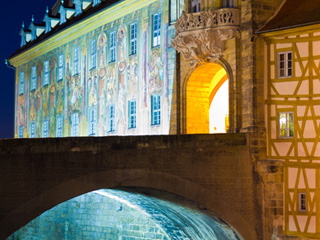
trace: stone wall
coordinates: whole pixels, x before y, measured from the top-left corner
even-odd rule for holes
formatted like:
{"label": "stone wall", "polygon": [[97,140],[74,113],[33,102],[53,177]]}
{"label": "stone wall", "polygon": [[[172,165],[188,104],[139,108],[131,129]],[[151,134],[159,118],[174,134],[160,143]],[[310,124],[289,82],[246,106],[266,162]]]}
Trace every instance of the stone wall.
{"label": "stone wall", "polygon": [[261,210],[261,202],[256,189],[262,189],[261,181],[253,169],[249,149],[247,145],[247,136],[242,134],[154,136],[89,138],[26,139],[4,140],[0,141],[0,238],[9,235],[41,213],[66,200],[100,188],[112,188],[122,186],[133,186],[151,188],[167,191],[187,198],[214,213],[235,228],[246,239],[259,239],[263,232]]}

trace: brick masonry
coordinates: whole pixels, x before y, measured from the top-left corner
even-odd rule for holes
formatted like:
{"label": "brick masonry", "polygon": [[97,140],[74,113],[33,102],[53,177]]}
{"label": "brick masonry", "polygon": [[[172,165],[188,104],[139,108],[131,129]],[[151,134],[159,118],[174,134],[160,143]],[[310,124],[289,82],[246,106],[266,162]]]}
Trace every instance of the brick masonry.
{"label": "brick masonry", "polygon": [[263,186],[258,174],[253,168],[250,149],[248,145],[248,136],[243,134],[211,135],[151,136],[125,137],[118,137],[39,139],[24,139],[0,140],[0,239],[8,236],[37,216],[52,207],[71,198],[97,189],[130,186],[150,188],[166,191],[179,195],[188,199],[216,214],[233,227],[246,239],[263,239],[264,229],[262,221],[262,194]]}

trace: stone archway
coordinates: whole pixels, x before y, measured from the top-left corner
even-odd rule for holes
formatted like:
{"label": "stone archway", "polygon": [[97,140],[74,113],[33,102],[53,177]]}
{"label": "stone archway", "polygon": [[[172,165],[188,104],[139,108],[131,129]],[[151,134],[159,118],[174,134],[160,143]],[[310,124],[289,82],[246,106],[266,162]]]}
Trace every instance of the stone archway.
{"label": "stone archway", "polygon": [[[210,119],[212,119],[210,116],[210,107],[213,100],[220,88],[228,79],[228,75],[226,71],[223,67],[216,63],[206,63],[195,69],[190,76],[187,83],[186,88],[186,133],[206,133],[215,132],[210,129]],[[222,118],[225,120],[225,127],[224,131],[219,132],[226,132],[229,125],[228,118],[229,108],[222,112],[212,110],[214,114],[219,115],[223,114]],[[229,94],[225,93],[221,101],[229,101]],[[227,106],[229,105],[227,102]]]}
{"label": "stone archway", "polygon": [[36,238],[43,239],[49,235],[53,239],[81,239],[89,236],[93,239],[137,239],[158,239],[169,240],[174,239],[181,240],[185,239],[236,240],[242,239],[238,232],[229,225],[218,217],[200,208],[191,201],[176,195],[167,192],[151,189],[126,187],[117,189],[102,189],[84,194],[62,203],[45,212],[9,237],[8,240],[20,238],[26,240]]}
{"label": "stone archway", "polygon": [[179,177],[173,175],[160,172],[133,169],[131,170],[113,170],[100,172],[83,176],[79,178],[71,180],[58,186],[48,190],[36,198],[31,200],[11,213],[2,223],[6,223],[9,227],[9,232],[1,234],[11,234],[45,211],[67,200],[85,193],[103,188],[132,187],[137,187],[150,188],[175,194],[186,198],[219,217],[230,226],[237,230],[244,239],[258,239],[254,227],[246,219],[230,206],[225,208],[224,202],[214,196],[207,190],[199,185]]}

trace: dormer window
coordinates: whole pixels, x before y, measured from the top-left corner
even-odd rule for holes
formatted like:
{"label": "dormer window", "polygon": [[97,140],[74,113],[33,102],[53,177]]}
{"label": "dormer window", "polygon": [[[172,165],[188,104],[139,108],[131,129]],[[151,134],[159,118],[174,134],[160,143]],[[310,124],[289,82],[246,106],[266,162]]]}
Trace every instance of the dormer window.
{"label": "dormer window", "polygon": [[82,12],[82,0],[73,0],[73,2],[75,5],[75,16],[80,15]]}
{"label": "dormer window", "polygon": [[46,12],[43,22],[44,20],[45,24],[45,33],[49,32],[50,30],[51,32],[51,19],[48,14],[49,12],[48,6]]}
{"label": "dormer window", "polygon": [[22,27],[20,31],[21,41],[20,47],[24,46],[26,43],[26,36],[24,28],[25,26],[23,21],[22,26]]}
{"label": "dormer window", "polygon": [[64,5],[61,5],[59,10],[60,16],[60,25],[61,25],[66,22],[66,9],[62,6]]}
{"label": "dormer window", "polygon": [[31,41],[36,39],[37,35],[36,37],[36,28],[33,21],[34,20],[32,16],[32,23],[31,23],[29,28],[31,31]]}
{"label": "dormer window", "polygon": [[93,7],[101,3],[101,0],[93,0]]}

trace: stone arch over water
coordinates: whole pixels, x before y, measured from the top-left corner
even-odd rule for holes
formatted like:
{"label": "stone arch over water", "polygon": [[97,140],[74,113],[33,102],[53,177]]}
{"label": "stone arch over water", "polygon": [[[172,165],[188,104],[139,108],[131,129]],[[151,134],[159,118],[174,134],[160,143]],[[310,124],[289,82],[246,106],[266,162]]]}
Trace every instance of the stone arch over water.
{"label": "stone arch over water", "polygon": [[[200,222],[204,222],[209,226],[223,227],[215,235],[226,234],[230,238],[216,238],[220,239],[250,239],[256,239],[256,234],[254,228],[248,224],[246,220],[240,215],[236,211],[232,206],[225,206],[223,202],[210,194],[207,190],[200,186],[176,176],[159,172],[146,171],[134,169],[132,170],[116,170],[104,171],[88,175],[75,179],[71,180],[45,192],[36,198],[28,202],[16,210],[11,216],[6,219],[8,224],[12,223],[11,233],[15,232],[21,227],[51,208],[70,199],[86,193],[101,189],[112,188],[113,195],[117,195],[115,189],[119,189],[126,192],[122,197],[116,196],[128,202],[128,196],[134,197],[136,202],[140,202],[138,195],[132,195],[137,192],[136,188],[150,189],[140,194],[148,196],[154,195],[156,196],[142,200],[151,203],[156,201],[158,206],[159,212],[153,208],[146,209],[142,209],[145,213],[150,215],[149,211],[153,211],[152,221],[168,236],[168,239],[189,239],[181,237],[180,238],[174,237],[178,230],[180,231],[191,239],[207,239],[205,238],[190,237],[202,234],[209,234],[214,232],[212,227],[204,227],[205,230],[196,227]],[[194,204],[190,209],[198,209],[193,214],[204,217],[199,219],[191,217],[199,223],[191,222],[186,216],[190,213],[189,207],[180,212],[174,209],[182,209],[183,204],[179,204],[174,205],[175,201],[169,201],[171,207],[161,207],[160,201],[164,200],[168,202],[165,191],[185,199],[189,199],[183,202],[188,202]],[[172,222],[172,229],[176,226],[176,231],[170,232],[165,226],[169,220]],[[155,189],[163,194],[154,194],[151,189]],[[181,224],[184,220],[186,224],[182,227]],[[22,218],[17,222],[17,216]],[[171,212],[171,215],[165,215]]]}
{"label": "stone arch over water", "polygon": [[152,189],[138,188],[121,188],[119,189],[101,189],[87,193],[71,199],[58,205],[47,211],[10,236],[8,240],[19,239],[75,239],[158,239],[167,240],[175,239],[179,240],[186,239],[235,240],[242,239],[235,229],[218,217],[210,213],[205,209],[201,208],[191,201],[176,195],[170,193]]}

